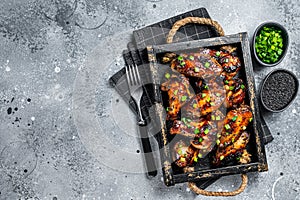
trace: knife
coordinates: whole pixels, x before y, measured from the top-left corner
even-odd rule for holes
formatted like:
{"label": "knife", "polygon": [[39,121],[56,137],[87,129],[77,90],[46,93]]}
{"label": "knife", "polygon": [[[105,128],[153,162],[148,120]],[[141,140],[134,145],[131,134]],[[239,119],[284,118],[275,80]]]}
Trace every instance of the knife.
{"label": "knife", "polygon": [[152,151],[151,145],[150,142],[148,135],[148,130],[147,126],[139,126],[139,131],[141,139],[142,151],[143,154],[144,152],[144,158],[146,170],[147,177],[150,178],[155,177],[157,174],[157,170],[154,155]]}

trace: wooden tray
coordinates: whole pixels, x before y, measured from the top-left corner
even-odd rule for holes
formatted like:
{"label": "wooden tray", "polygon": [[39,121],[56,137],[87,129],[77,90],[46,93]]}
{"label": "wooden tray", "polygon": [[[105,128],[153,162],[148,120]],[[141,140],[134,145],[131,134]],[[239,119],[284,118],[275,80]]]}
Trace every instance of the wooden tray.
{"label": "wooden tray", "polygon": [[[154,84],[154,89],[155,99],[158,100],[155,107],[156,115],[160,124],[161,130],[157,136],[158,141],[161,152],[161,162],[163,169],[164,182],[168,186],[184,182],[194,182],[206,180],[210,178],[215,178],[226,175],[243,173],[257,171],[267,171],[268,169],[261,125],[258,103],[256,97],[253,68],[251,58],[248,36],[246,32],[232,35],[185,42],[161,45],[148,46],[147,49],[150,66],[151,77]],[[250,135],[250,140],[248,145],[250,153],[252,154],[251,161],[249,164],[242,164],[217,168],[200,168],[194,167],[194,169],[188,172],[178,171],[174,167],[169,144],[170,145],[168,129],[164,117],[165,109],[163,105],[164,100],[160,88],[163,72],[169,64],[165,64],[161,62],[161,58],[165,53],[195,50],[204,47],[212,48],[230,44],[238,47],[239,55],[242,62],[242,68],[239,73],[245,82],[247,90],[246,100],[252,111],[253,115],[253,123],[252,123],[249,131]]]}

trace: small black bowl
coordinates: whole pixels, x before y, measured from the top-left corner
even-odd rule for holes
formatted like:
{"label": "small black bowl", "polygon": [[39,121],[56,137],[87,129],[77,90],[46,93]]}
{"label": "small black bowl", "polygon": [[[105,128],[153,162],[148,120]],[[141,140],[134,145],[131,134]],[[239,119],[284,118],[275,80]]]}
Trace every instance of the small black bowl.
{"label": "small black bowl", "polygon": [[299,84],[299,82],[296,76],[290,71],[283,69],[278,69],[271,71],[265,78],[262,83],[260,89],[260,100],[264,108],[269,111],[274,112],[281,112],[288,108],[296,97],[298,92]]}
{"label": "small black bowl", "polygon": [[[252,44],[252,48],[255,59],[260,65],[268,67],[272,67],[275,66],[281,62],[285,56],[286,55],[289,44],[289,38],[287,30],[281,25],[279,23],[275,22],[267,22],[260,24],[256,29],[253,36]],[[283,44],[283,52],[279,58],[277,62],[273,63],[266,63],[261,60],[258,56],[256,52],[255,45],[256,36],[259,35],[263,27],[273,27],[277,29],[282,30]]]}

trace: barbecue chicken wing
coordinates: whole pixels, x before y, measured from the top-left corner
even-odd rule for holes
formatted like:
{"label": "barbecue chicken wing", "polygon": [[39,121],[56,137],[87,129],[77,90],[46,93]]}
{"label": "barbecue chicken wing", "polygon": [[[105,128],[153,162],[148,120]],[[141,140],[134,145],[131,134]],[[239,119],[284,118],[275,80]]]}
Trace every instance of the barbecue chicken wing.
{"label": "barbecue chicken wing", "polygon": [[196,95],[183,107],[182,108],[182,116],[185,116],[193,118],[198,118],[202,116],[206,115],[220,108],[220,107],[223,103],[225,99],[225,90],[223,86],[223,83],[221,82],[216,81],[216,79],[212,79],[207,83],[209,84],[202,84],[203,90],[202,88],[201,92]]}
{"label": "barbecue chicken wing", "polygon": [[[197,120],[195,119],[183,118],[180,120],[175,120],[172,127],[170,129],[170,134],[174,135],[177,134],[187,137],[191,139],[191,145],[195,148],[199,150],[199,157],[201,158],[205,156],[213,149],[217,140],[217,137],[219,137],[222,130],[221,126],[224,115],[219,111],[217,111],[212,114],[205,117],[207,118],[202,117]],[[207,120],[210,119],[211,121]]]}
{"label": "barbecue chicken wing", "polygon": [[175,144],[174,148],[175,156],[173,153],[173,160],[174,160],[176,165],[180,167],[184,167],[193,165],[194,162],[197,162],[198,158],[198,150],[194,148],[191,145],[187,146],[185,142],[181,141],[180,141]]}
{"label": "barbecue chicken wing", "polygon": [[162,91],[166,91],[168,92],[169,100],[169,105],[167,108],[168,119],[176,119],[179,112],[182,106],[191,98],[192,98],[193,94],[191,94],[192,89],[190,86],[188,78],[187,79],[184,75],[178,74],[174,74],[170,75],[168,72],[166,75],[167,81],[165,82],[161,85],[161,89]]}
{"label": "barbecue chicken wing", "polygon": [[246,90],[246,88],[242,80],[243,79],[239,79],[235,78],[237,79],[226,80],[224,81],[225,83],[224,87],[226,91],[226,94],[225,105],[227,108],[236,107],[243,103],[245,98]]}
{"label": "barbecue chicken wing", "polygon": [[241,133],[241,134],[236,141],[229,145],[224,149],[221,151],[217,151],[215,158],[214,163],[216,166],[220,165],[223,160],[229,160],[232,158],[238,158],[240,162],[241,163],[245,164],[250,162],[250,157],[251,155],[247,152],[246,147],[249,141],[249,134],[245,131]]}
{"label": "barbecue chicken wing", "polygon": [[253,115],[249,107],[244,105],[239,108],[232,110],[228,112],[224,121],[224,127],[222,131],[221,136],[217,142],[218,148],[217,146],[217,150],[215,162],[216,165],[219,165],[221,160],[222,160],[229,155],[233,154],[233,152],[243,150],[242,147],[245,147],[248,142],[249,138],[249,135],[244,131],[246,130],[248,125],[252,120]]}
{"label": "barbecue chicken wing", "polygon": [[241,67],[241,63],[240,59],[236,56],[234,56],[231,54],[222,52],[219,57],[218,61],[222,67],[223,69],[222,75],[228,79],[230,79],[234,77],[240,69]]}
{"label": "barbecue chicken wing", "polygon": [[171,61],[171,68],[174,69],[179,72],[188,76],[203,78],[208,78],[218,76],[221,74],[222,70],[222,66],[218,63],[216,59],[210,56],[209,53],[205,53],[201,52],[203,53],[197,53],[181,54],[176,58]]}

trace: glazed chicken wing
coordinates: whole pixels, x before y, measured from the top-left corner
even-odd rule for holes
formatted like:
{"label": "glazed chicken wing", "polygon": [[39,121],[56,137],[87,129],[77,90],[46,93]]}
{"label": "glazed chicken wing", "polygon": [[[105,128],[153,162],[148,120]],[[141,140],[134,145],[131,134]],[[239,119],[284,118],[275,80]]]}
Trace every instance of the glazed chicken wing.
{"label": "glazed chicken wing", "polygon": [[182,114],[183,116],[187,116],[193,118],[198,118],[202,116],[206,115],[220,108],[220,107],[223,103],[225,99],[225,90],[222,82],[220,83],[215,80],[217,79],[213,79],[209,81],[209,83],[204,85],[202,91],[193,97],[182,109]]}
{"label": "glazed chicken wing", "polygon": [[190,53],[188,54],[181,54],[176,58],[171,61],[171,68],[176,70],[179,72],[188,76],[203,78],[215,77],[220,75],[222,71],[222,66],[218,63],[216,59],[212,57],[207,53]]}
{"label": "glazed chicken wing", "polygon": [[[217,164],[222,160],[229,155],[230,155],[233,150],[231,149],[236,149],[237,145],[242,144],[240,140],[247,141],[249,141],[244,138],[248,138],[248,134],[244,133],[243,137],[241,138],[242,133],[246,130],[248,125],[252,120],[253,115],[249,107],[244,105],[239,108],[232,110],[228,112],[224,121],[224,127],[222,131],[220,139],[217,142],[218,146],[216,156],[216,164]],[[245,141],[245,147],[247,143]],[[239,140],[237,144],[236,142]],[[230,152],[227,151],[230,150]],[[243,146],[238,146],[241,147]]]}
{"label": "glazed chicken wing", "polygon": [[201,118],[198,120],[193,120],[185,118],[182,118],[182,120],[175,120],[170,130],[170,134],[175,135],[173,134],[178,134],[184,136],[185,136],[191,139],[191,145],[195,148],[199,150],[200,158],[204,157],[205,156],[212,150],[215,145],[218,136],[222,129],[218,129],[218,124],[220,120],[221,122],[221,116],[215,114],[217,117],[214,117],[212,121],[209,121],[205,118]]}
{"label": "glazed chicken wing", "polygon": [[223,69],[222,75],[228,79],[230,79],[234,77],[240,69],[241,67],[241,63],[240,59],[236,56],[234,56],[231,54],[222,52],[218,60]]}
{"label": "glazed chicken wing", "polygon": [[162,91],[166,91],[168,92],[169,100],[169,106],[167,109],[168,119],[176,119],[179,112],[182,106],[193,96],[190,91],[191,91],[191,88],[188,80],[185,76],[180,74],[177,75],[173,74],[171,75],[167,72],[166,77],[168,80],[161,85],[161,89]]}
{"label": "glazed chicken wing", "polygon": [[214,162],[215,165],[220,165],[223,160],[228,160],[228,158],[234,157],[239,155],[240,163],[244,163],[245,164],[250,162],[250,157],[251,155],[247,152],[246,147],[249,141],[249,134],[245,131],[241,133],[241,134],[235,142],[230,145],[229,145],[224,149],[220,151],[217,151]]}
{"label": "glazed chicken wing", "polygon": [[176,165],[180,167],[183,167],[190,166],[195,162],[197,162],[198,156],[198,150],[192,147],[191,145],[187,146],[185,142],[181,141],[180,141],[175,144],[174,149],[175,155],[173,156],[173,160],[174,160]]}
{"label": "glazed chicken wing", "polygon": [[235,78],[237,79],[226,80],[224,81],[225,83],[224,87],[226,91],[226,94],[225,105],[227,108],[236,107],[243,103],[245,98],[245,94],[246,88],[242,80],[243,79],[239,79]]}

